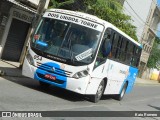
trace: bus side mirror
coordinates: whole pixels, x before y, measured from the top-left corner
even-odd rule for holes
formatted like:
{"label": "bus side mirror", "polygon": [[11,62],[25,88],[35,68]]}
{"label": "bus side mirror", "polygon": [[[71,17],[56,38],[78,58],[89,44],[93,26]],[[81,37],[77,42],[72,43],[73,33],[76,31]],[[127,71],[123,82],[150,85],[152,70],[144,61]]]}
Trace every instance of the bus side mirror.
{"label": "bus side mirror", "polygon": [[103,57],[108,57],[110,55],[111,49],[111,45],[110,40],[109,40],[106,38],[103,43],[102,47],[102,51]]}

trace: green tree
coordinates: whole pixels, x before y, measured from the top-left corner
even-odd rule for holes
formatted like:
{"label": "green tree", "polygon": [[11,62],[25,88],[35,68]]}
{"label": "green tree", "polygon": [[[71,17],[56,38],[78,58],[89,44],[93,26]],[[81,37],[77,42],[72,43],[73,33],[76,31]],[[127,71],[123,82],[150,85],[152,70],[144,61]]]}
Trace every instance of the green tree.
{"label": "green tree", "polygon": [[66,5],[70,5],[74,3],[76,1],[74,0],[50,0],[49,7],[50,8],[62,8],[66,6]]}
{"label": "green tree", "polygon": [[50,8],[61,8],[70,10],[74,10],[83,12],[91,14],[96,16],[109,22],[113,24],[120,29],[137,41],[138,39],[136,35],[136,27],[132,25],[130,21],[131,21],[131,17],[127,15],[124,14],[123,11],[122,5],[116,0],[51,0]]}
{"label": "green tree", "polygon": [[158,47],[160,44],[160,38],[156,37],[154,42],[150,56],[148,60],[147,67],[150,68],[156,68],[160,65],[156,65],[160,62],[160,48]]}

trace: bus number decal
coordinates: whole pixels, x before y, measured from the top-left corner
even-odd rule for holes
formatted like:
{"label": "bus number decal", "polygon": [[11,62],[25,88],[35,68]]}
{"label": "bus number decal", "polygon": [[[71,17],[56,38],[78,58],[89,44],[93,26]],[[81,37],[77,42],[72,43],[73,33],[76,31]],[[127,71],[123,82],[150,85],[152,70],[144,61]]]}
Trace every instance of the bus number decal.
{"label": "bus number decal", "polygon": [[35,54],[34,59],[42,61],[42,56],[36,55]]}

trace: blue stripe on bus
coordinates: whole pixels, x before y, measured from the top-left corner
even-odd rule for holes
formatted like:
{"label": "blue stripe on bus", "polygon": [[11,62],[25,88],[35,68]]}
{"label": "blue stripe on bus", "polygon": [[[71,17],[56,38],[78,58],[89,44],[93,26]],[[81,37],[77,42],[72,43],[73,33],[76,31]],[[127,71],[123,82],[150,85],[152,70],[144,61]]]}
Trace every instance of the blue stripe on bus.
{"label": "blue stripe on bus", "polygon": [[133,67],[129,67],[129,74],[125,80],[124,81],[119,92],[119,94],[120,94],[125,83],[128,81],[128,85],[126,91],[126,93],[130,93],[134,85],[136,78],[136,77],[138,73],[138,69]]}
{"label": "blue stripe on bus", "polygon": [[[57,86],[62,88],[66,88],[67,82],[67,78],[65,73],[62,69],[61,72],[62,73],[59,73],[63,75],[60,75],[52,72],[54,69],[56,73],[56,69],[60,69],[59,70],[61,69],[59,65],[55,63],[51,62],[47,62],[49,63],[45,63],[39,66],[36,71],[34,75],[34,79],[44,82],[49,83],[49,84]],[[51,75],[55,77],[56,77],[56,81],[54,83],[54,79],[53,81],[45,79],[44,76],[47,74]],[[57,81],[59,82],[56,82]]]}

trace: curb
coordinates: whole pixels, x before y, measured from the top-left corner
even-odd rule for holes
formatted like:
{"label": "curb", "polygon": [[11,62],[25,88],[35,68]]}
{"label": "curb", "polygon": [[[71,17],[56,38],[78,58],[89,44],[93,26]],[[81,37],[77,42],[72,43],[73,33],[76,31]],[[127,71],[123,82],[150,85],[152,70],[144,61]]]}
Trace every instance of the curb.
{"label": "curb", "polygon": [[0,77],[15,77],[22,78],[26,78],[28,77],[17,75],[9,75],[5,74],[7,75],[1,76]]}
{"label": "curb", "polygon": [[155,85],[159,86],[160,84],[160,83],[156,82],[158,83],[135,83],[135,85]]}
{"label": "curb", "polygon": [[[25,76],[21,75],[9,74],[3,70],[0,70],[0,77],[15,77],[24,78],[28,78]],[[155,83],[149,83],[143,82],[145,83],[141,82],[143,83],[135,82],[134,85],[158,85],[159,87],[160,83],[158,81]]]}
{"label": "curb", "polygon": [[0,77],[15,77],[26,78],[28,78],[22,75],[17,75],[9,74],[6,72],[2,70],[0,70]]}
{"label": "curb", "polygon": [[0,70],[0,76],[3,76],[7,74],[2,70]]}

